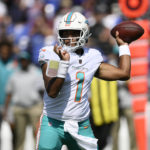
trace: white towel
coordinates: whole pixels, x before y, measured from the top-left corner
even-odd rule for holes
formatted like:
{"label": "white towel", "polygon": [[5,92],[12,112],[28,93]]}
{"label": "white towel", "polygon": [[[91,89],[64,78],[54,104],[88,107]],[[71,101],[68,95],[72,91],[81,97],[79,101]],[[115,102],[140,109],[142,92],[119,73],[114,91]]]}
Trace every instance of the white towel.
{"label": "white towel", "polygon": [[78,134],[79,126],[78,127],[78,122],[70,120],[68,121],[66,121],[64,125],[64,131],[70,133],[70,134],[76,141],[81,148],[81,149],[86,150],[97,150],[97,140],[98,139],[84,136]]}

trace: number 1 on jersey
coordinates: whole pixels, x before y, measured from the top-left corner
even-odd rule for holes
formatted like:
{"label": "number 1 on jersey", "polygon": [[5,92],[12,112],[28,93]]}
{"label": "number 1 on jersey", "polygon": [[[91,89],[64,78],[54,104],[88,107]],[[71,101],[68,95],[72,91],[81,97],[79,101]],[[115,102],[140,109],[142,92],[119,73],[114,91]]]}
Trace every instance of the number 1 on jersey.
{"label": "number 1 on jersey", "polygon": [[83,72],[77,72],[76,75],[76,79],[78,80],[77,87],[76,91],[75,102],[80,102],[82,96],[82,92],[84,81],[85,76]]}

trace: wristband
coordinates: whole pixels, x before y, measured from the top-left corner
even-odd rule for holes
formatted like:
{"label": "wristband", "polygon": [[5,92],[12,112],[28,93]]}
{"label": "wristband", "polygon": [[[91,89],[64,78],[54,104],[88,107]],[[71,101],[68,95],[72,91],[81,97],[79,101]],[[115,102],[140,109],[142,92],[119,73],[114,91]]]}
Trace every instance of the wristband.
{"label": "wristband", "polygon": [[64,78],[65,78],[68,70],[69,65],[69,61],[67,61],[61,60],[59,63],[59,65],[57,73],[57,77]]}
{"label": "wristband", "polygon": [[131,55],[130,52],[129,46],[126,44],[119,46],[119,57],[123,55],[129,55],[130,56]]}

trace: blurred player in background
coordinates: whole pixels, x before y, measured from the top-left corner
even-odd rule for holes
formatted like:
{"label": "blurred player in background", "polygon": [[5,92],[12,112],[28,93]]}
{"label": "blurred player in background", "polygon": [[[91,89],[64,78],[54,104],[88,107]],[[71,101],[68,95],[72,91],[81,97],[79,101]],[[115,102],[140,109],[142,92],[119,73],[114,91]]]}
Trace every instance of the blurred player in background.
{"label": "blurred player in background", "polygon": [[5,118],[8,112],[8,107],[11,102],[12,106],[12,111],[14,119],[13,118],[14,129],[15,141],[14,146],[14,150],[23,150],[24,148],[24,144],[26,129],[27,126],[31,124],[33,131],[34,138],[35,137],[37,129],[38,124],[40,117],[42,109],[42,102],[41,93],[43,89],[43,83],[41,79],[41,73],[39,69],[31,63],[30,62],[30,57],[29,53],[28,53],[24,51],[24,52],[19,53],[19,61],[18,61],[20,66],[13,74],[10,78],[7,84],[6,91],[6,96],[4,114],[4,118]]}
{"label": "blurred player in background", "polygon": [[[4,107],[6,95],[6,86],[9,79],[12,75],[18,66],[18,65],[17,61],[13,58],[14,54],[13,56],[13,43],[8,40],[4,40],[0,42],[0,136],[1,134],[1,126],[3,118]],[[12,115],[9,113],[8,117],[7,115],[7,120],[9,123],[12,130],[13,131],[12,119]],[[1,136],[0,138],[0,147],[1,145]],[[14,139],[13,142],[14,144]]]}
{"label": "blurred player in background", "polygon": [[37,143],[36,150],[60,150],[63,144],[67,145],[69,150],[78,150],[82,149],[89,150],[94,150],[98,149],[97,140],[94,136],[89,122],[89,117],[90,111],[88,99],[88,92],[90,88],[91,82],[94,76],[101,79],[108,80],[125,80],[129,79],[130,75],[130,53],[129,49],[128,44],[123,41],[119,38],[119,33],[116,33],[116,42],[118,43],[120,60],[119,67],[116,67],[103,62],[102,54],[97,50],[92,48],[88,48],[84,47],[87,42],[91,34],[89,30],[88,21],[83,15],[77,12],[69,12],[61,20],[58,25],[58,38],[61,46],[49,46],[45,47],[40,50],[39,58],[39,62],[41,66],[45,85],[44,102],[43,114],[42,114],[40,122],[40,126],[37,137]]}

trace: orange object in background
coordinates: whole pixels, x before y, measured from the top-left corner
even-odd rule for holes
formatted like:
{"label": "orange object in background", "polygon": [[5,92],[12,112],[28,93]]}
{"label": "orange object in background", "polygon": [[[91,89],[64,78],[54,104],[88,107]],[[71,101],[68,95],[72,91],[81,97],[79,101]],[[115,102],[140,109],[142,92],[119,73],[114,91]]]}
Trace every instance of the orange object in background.
{"label": "orange object in background", "polygon": [[148,56],[148,52],[149,46],[147,41],[136,41],[138,42],[135,41],[134,43],[130,45],[131,58],[136,58],[147,57]]}
{"label": "orange object in background", "polygon": [[[141,38],[133,42],[129,45],[130,47],[131,56],[132,60],[131,59],[132,64],[131,69],[131,75],[132,77],[128,84],[129,88],[129,90],[131,93],[133,97],[133,110],[135,113],[134,117],[134,121],[136,133],[137,142],[138,150],[148,150],[148,140],[146,123],[147,121],[145,115],[145,109],[148,99],[147,95],[148,93],[148,63],[140,60],[143,59],[148,59],[148,55],[149,45],[148,39],[150,38],[150,22],[147,18],[147,20],[135,20],[135,19],[140,17],[146,13],[148,9],[149,5],[149,0],[119,0],[119,5],[122,12],[128,19],[137,23],[144,28],[144,33],[141,37]],[[141,96],[141,95],[146,95],[142,97]],[[135,58],[137,60],[134,62]],[[142,63],[140,65],[139,61],[140,62]]]}
{"label": "orange object in background", "polygon": [[150,29],[149,25],[150,27],[150,22],[147,20],[135,20],[134,22],[138,24],[143,27],[144,31],[144,34],[138,39],[140,40],[144,39],[148,39],[149,37],[150,31],[149,27]]}
{"label": "orange object in background", "polygon": [[146,123],[147,121],[145,116],[145,112],[148,100],[148,60],[149,42],[148,43],[149,35],[149,26],[150,22],[147,20],[141,20],[137,21],[134,21],[143,27],[145,32],[144,33],[142,37],[138,40],[130,44],[131,58],[131,63],[132,61],[131,68],[131,75],[132,77],[128,85],[133,98],[132,105],[134,113],[134,119],[136,134],[138,150],[148,150],[148,143],[147,128]]}
{"label": "orange object in background", "polygon": [[145,14],[148,9],[148,0],[119,0],[119,5],[123,14],[129,18],[136,18],[141,16]]}
{"label": "orange object in background", "polygon": [[148,100],[148,96],[146,95],[145,95],[141,97],[133,97],[132,103],[133,101],[132,105],[133,109],[133,112],[137,113],[140,112],[138,113],[143,112],[145,112],[146,106]]}
{"label": "orange object in background", "polygon": [[149,74],[148,73],[148,60],[146,59],[139,59],[135,60],[134,62],[134,59],[131,63],[131,74],[132,78],[134,76],[141,76]]}
{"label": "orange object in background", "polygon": [[148,81],[147,77],[142,77],[144,78],[136,79],[131,79],[128,85],[129,89],[129,90],[131,93],[132,94],[139,94],[144,93],[142,94],[147,93],[148,93]]}
{"label": "orange object in background", "polygon": [[141,150],[148,150],[148,144],[147,146],[148,141],[147,130],[146,123],[146,119],[144,113],[143,114],[135,115],[134,120],[136,134],[138,149]]}
{"label": "orange object in background", "polygon": [[137,21],[133,21],[137,23],[144,28],[144,33],[141,37],[141,38],[133,42],[129,45],[130,47],[131,54],[131,58],[147,57],[148,56],[148,52],[149,46],[148,40],[150,36],[148,35],[150,35],[150,31],[149,26],[150,28],[150,22],[147,20],[141,20]]}

